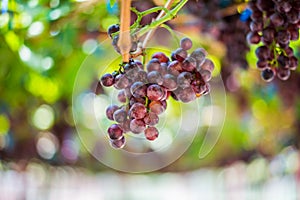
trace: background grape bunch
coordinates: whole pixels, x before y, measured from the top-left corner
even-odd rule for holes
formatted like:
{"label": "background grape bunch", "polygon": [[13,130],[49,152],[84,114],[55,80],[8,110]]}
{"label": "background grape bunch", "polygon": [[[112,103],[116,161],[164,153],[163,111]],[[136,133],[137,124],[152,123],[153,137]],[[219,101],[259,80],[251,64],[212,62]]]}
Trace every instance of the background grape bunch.
{"label": "background grape bunch", "polygon": [[296,70],[298,65],[298,61],[293,52],[293,50],[290,46],[290,41],[297,40],[299,39],[300,13],[300,1],[296,0],[252,0],[248,5],[251,12],[251,20],[250,27],[251,31],[248,33],[247,38],[248,42],[252,44],[259,44],[260,42],[264,43],[256,49],[256,55],[258,59],[257,64],[257,68],[261,70],[261,75],[264,80],[269,82],[274,79],[275,75],[282,80],[287,80],[290,76],[290,70]]}
{"label": "background grape bunch", "polygon": [[103,86],[108,87],[114,86],[119,92],[117,97],[119,102],[124,104],[120,106],[116,105],[110,105],[106,110],[106,115],[109,120],[116,122],[110,126],[107,131],[112,147],[117,148],[122,148],[125,144],[125,140],[124,133],[130,132],[137,134],[144,132],[145,136],[148,140],[155,140],[159,134],[159,130],[155,127],[159,121],[159,115],[163,113],[167,107],[167,101],[170,96],[177,101],[188,103],[203,95],[209,94],[210,86],[208,82],[211,78],[211,74],[214,68],[213,62],[207,58],[207,52],[202,48],[195,49],[189,56],[187,50],[192,49],[192,41],[188,38],[183,38],[180,43],[180,47],[171,53],[170,58],[160,51],[153,54],[150,61],[144,66],[140,61],[131,59],[128,63],[121,64],[119,70],[115,71],[111,74],[105,74],[101,77],[100,81]]}

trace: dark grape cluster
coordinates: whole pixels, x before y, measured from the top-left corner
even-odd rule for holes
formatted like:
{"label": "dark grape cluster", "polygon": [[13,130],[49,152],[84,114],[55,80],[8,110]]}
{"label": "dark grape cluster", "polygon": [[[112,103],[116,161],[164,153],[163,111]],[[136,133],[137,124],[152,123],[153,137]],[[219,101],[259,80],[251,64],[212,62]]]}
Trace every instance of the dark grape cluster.
{"label": "dark grape cluster", "polygon": [[297,40],[299,39],[300,16],[300,0],[252,0],[248,5],[250,10],[252,11],[251,16],[250,31],[247,36],[248,42],[252,44],[258,44],[262,41],[262,45],[257,48],[255,53],[258,59],[257,63],[257,67],[261,72],[262,79],[268,82],[273,80],[275,76],[282,80],[287,80],[290,76],[291,70],[295,70],[298,65],[298,61],[293,52],[293,50],[290,46],[290,41]]}
{"label": "dark grape cluster", "polygon": [[163,113],[167,107],[167,101],[170,97],[178,101],[186,103],[190,102],[203,95],[207,94],[210,90],[210,86],[208,82],[211,78],[211,74],[214,68],[213,62],[207,58],[207,54],[205,50],[201,48],[196,49],[189,55],[187,51],[192,48],[192,41],[188,38],[183,38],[178,49],[172,52],[171,59],[161,52],[154,53],[150,61],[145,66],[139,61],[131,59],[129,63],[123,63],[118,71],[116,71],[111,74],[105,74],[101,77],[100,81],[103,86],[108,87],[112,86],[119,90],[117,97],[119,101],[124,104],[122,106],[110,105],[105,112],[108,119],[115,121],[108,129],[108,134],[112,146],[116,148],[122,148],[125,144],[125,140],[124,133],[130,132],[137,134],[144,132],[145,136],[148,140],[155,140],[159,134],[159,130],[155,127],[159,121],[159,115]]}
{"label": "dark grape cluster", "polygon": [[[115,34],[120,31],[120,27],[118,24],[115,24],[111,25],[108,29],[108,34],[112,40],[112,44],[116,52],[120,53],[120,50],[118,46],[119,35],[117,34],[116,36]],[[137,50],[138,46],[138,40],[133,34],[131,37],[132,45],[130,51],[131,52],[135,52]]]}
{"label": "dark grape cluster", "polygon": [[201,27],[201,32],[208,34],[218,40],[224,44],[226,49],[226,53],[222,61],[222,67],[227,68],[231,68],[230,70],[237,68],[248,69],[248,64],[246,58],[246,53],[250,50],[247,42],[246,38],[249,28],[246,21],[241,20],[241,16],[235,12],[234,13],[222,12],[239,4],[244,1],[230,0],[232,1],[208,0],[189,0],[186,7],[193,15],[197,16],[198,27]]}

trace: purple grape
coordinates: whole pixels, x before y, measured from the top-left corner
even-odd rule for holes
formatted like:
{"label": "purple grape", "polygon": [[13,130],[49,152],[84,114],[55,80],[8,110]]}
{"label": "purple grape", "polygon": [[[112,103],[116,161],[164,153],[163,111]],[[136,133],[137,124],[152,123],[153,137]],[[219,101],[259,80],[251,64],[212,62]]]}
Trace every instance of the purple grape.
{"label": "purple grape", "polygon": [[157,139],[159,134],[157,129],[154,127],[147,127],[149,128],[145,129],[144,134],[145,132],[145,136],[148,140],[152,141],[156,139]]}
{"label": "purple grape", "polygon": [[182,72],[182,74],[181,72],[177,78],[177,83],[179,87],[184,88],[189,87],[193,78],[192,74],[188,72]]}
{"label": "purple grape", "polygon": [[126,99],[125,89],[124,89],[120,91],[119,92],[117,97],[119,101],[119,102],[124,103],[126,103],[127,97]]}
{"label": "purple grape", "polygon": [[183,48],[179,48],[175,50],[172,54],[172,56],[171,56],[173,61],[176,60],[180,62],[183,62],[187,56],[188,55],[186,50],[182,49]]}
{"label": "purple grape", "polygon": [[214,69],[214,63],[209,59],[205,59],[202,65],[197,68],[198,71],[202,70],[201,69],[210,71],[211,73]]}
{"label": "purple grape", "polygon": [[247,40],[249,44],[257,44],[259,43],[261,39],[260,35],[256,32],[249,32],[247,35]]}
{"label": "purple grape", "polygon": [[120,73],[117,77],[116,75],[114,87],[117,89],[123,89],[129,86],[130,84],[130,82],[127,77],[121,74]]}
{"label": "purple grape", "polygon": [[180,42],[180,46],[182,49],[187,51],[187,50],[191,49],[193,44],[191,40],[189,38],[185,37],[186,38],[182,38]]}
{"label": "purple grape", "polygon": [[131,120],[130,119],[126,119],[122,124],[119,124],[119,125],[123,131],[123,133],[126,133],[130,131],[130,124]]}
{"label": "purple grape", "polygon": [[250,24],[250,28],[252,32],[258,32],[263,30],[263,24],[260,20],[259,22],[252,21]]}
{"label": "purple grape", "polygon": [[114,120],[113,115],[115,111],[119,109],[120,108],[116,105],[111,105],[107,107],[106,111],[106,115],[108,119],[113,120]]}
{"label": "purple grape", "polygon": [[279,67],[286,69],[290,68],[289,67],[289,63],[290,65],[289,60],[289,58],[283,54],[280,54],[277,59],[277,60]]}
{"label": "purple grape", "polygon": [[175,60],[176,61],[172,61],[168,66],[168,72],[173,75],[176,76],[178,76],[182,70],[182,65],[179,61]]}
{"label": "purple grape", "polygon": [[277,77],[281,80],[285,81],[286,79],[287,81],[290,76],[290,74],[291,74],[289,69],[285,69],[280,67],[279,66],[276,70]]}
{"label": "purple grape", "polygon": [[192,87],[188,87],[183,89],[178,90],[178,94],[177,95],[178,99],[184,103],[187,103],[192,101],[195,100],[196,96],[194,90],[193,91]]}
{"label": "purple grape", "polygon": [[169,59],[164,53],[160,52],[156,52],[158,53],[154,53],[152,56],[152,60],[154,58],[158,59],[160,63],[165,63],[169,62]]}
{"label": "purple grape", "polygon": [[148,82],[149,83],[155,83],[159,85],[162,85],[163,83],[163,78],[159,72],[155,71],[150,71],[152,72],[149,72],[147,76]]}
{"label": "purple grape", "polygon": [[131,120],[130,124],[130,128],[131,132],[137,134],[143,132],[146,128],[144,121],[140,119],[135,119]]}
{"label": "purple grape", "polygon": [[259,70],[263,70],[267,68],[268,66],[268,61],[262,60],[258,60],[256,64],[256,65]]}
{"label": "purple grape", "polygon": [[289,58],[290,60],[289,65],[289,69],[292,70],[296,70],[298,66],[298,59],[294,56],[293,56]]}
{"label": "purple grape", "polygon": [[273,80],[275,76],[275,73],[273,69],[271,68],[267,68],[261,72],[261,76],[264,81],[269,82]]}
{"label": "purple grape", "polygon": [[156,84],[152,84],[154,85],[150,85],[147,89],[147,96],[150,100],[157,101],[161,99],[164,95],[164,91],[161,86],[160,86]]}
{"label": "purple grape", "polygon": [[152,101],[149,105],[149,107],[150,111],[158,115],[164,112],[165,111],[165,107],[163,106],[162,102],[158,101]]}
{"label": "purple grape", "polygon": [[146,125],[154,126],[154,125],[158,124],[159,120],[159,117],[153,112],[149,112],[149,114],[148,112],[144,118],[144,121]]}
{"label": "purple grape", "polygon": [[270,51],[268,47],[266,46],[261,46],[257,48],[255,52],[256,56],[261,60],[266,60],[268,59],[270,55]]}
{"label": "purple grape", "polygon": [[145,106],[146,105],[144,105],[140,103],[136,103],[132,105],[129,112],[130,116],[131,117],[137,119],[143,119],[145,116],[147,112],[147,110]]}
{"label": "purple grape", "polygon": [[170,74],[166,74],[163,78],[163,85],[168,91],[172,91],[176,90],[178,86],[177,87],[177,82],[175,76],[174,76]]}
{"label": "purple grape", "polygon": [[139,97],[145,97],[146,95],[147,90],[147,86],[142,82],[135,82],[130,88],[131,93],[133,96],[138,98]]}
{"label": "purple grape", "polygon": [[125,138],[124,136],[119,139],[115,140],[110,140],[110,144],[113,148],[118,149],[123,148],[125,145],[125,141],[126,143]]}
{"label": "purple grape", "polygon": [[156,58],[154,58],[150,60],[146,66],[148,72],[155,71],[159,71],[160,69],[160,63],[158,59]]}
{"label": "purple grape", "polygon": [[110,138],[111,139],[115,140],[120,139],[123,135],[123,131],[120,127],[120,126],[116,124],[112,124],[108,129],[108,134]]}
{"label": "purple grape", "polygon": [[112,38],[112,34],[118,32],[120,30],[120,26],[118,24],[114,24],[110,26],[109,25],[108,31],[107,31],[109,36]]}
{"label": "purple grape", "polygon": [[283,25],[284,23],[284,19],[281,15],[280,13],[275,13],[271,15],[270,18],[271,21],[274,26],[278,27]]}
{"label": "purple grape", "polygon": [[136,98],[137,97],[131,97],[129,103],[129,105],[130,107],[136,103],[140,103],[144,105],[146,104],[146,102],[145,98],[140,97]]}
{"label": "purple grape", "polygon": [[115,81],[114,77],[110,74],[106,74],[102,76],[100,82],[101,80],[101,84],[106,87],[109,87],[113,85]]}
{"label": "purple grape", "polygon": [[135,81],[137,81],[145,83],[147,82],[147,72],[143,70],[139,70],[137,74],[137,77],[135,77]]}
{"label": "purple grape", "polygon": [[119,123],[123,123],[127,118],[127,112],[122,108],[117,110],[116,110],[113,115],[114,120]]}
{"label": "purple grape", "polygon": [[186,71],[192,72],[193,71],[196,69],[197,64],[196,60],[192,57],[187,57],[184,61],[182,65],[182,69]]}
{"label": "purple grape", "polygon": [[207,70],[202,69],[200,72],[201,75],[204,81],[207,82],[211,80],[212,76],[211,72]]}
{"label": "purple grape", "polygon": [[197,49],[191,53],[190,57],[194,58],[197,62],[197,67],[202,65],[204,62],[207,55],[207,54],[206,50],[202,48],[199,48]]}

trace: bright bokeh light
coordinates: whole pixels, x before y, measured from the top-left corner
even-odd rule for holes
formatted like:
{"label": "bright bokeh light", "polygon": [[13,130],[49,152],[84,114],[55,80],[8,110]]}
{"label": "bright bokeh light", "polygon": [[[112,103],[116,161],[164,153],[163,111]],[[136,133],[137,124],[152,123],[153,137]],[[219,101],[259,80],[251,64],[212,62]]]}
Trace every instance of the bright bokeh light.
{"label": "bright bokeh light", "polygon": [[56,152],[57,152],[58,148],[58,142],[56,136],[49,132],[45,132],[47,133],[40,133],[40,135],[38,137],[36,147],[38,153],[42,158],[47,159],[52,159]]}
{"label": "bright bokeh light", "polygon": [[30,49],[24,45],[19,49],[19,55],[21,59],[25,62],[29,61],[31,59],[32,53]]}
{"label": "bright bokeh light", "polygon": [[38,129],[45,130],[49,128],[53,125],[54,121],[54,110],[48,105],[42,105],[34,112],[32,120],[35,127],[36,126]]}
{"label": "bright bokeh light", "polygon": [[91,53],[95,52],[96,49],[98,44],[96,40],[92,39],[89,39],[87,40],[83,43],[82,48],[83,52],[87,54],[93,54]]}
{"label": "bright bokeh light", "polygon": [[42,22],[38,21],[33,23],[32,23],[29,28],[28,31],[28,35],[29,37],[33,37],[41,34],[44,30],[44,26]]}

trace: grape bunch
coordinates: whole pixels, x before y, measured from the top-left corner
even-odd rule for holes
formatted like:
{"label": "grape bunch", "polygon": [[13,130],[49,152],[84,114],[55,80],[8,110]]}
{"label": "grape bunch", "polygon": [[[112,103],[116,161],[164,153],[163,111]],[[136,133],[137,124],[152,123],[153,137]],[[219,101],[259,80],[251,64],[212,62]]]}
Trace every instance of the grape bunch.
{"label": "grape bunch", "polygon": [[252,44],[258,44],[262,41],[263,45],[258,47],[255,52],[258,59],[257,63],[257,67],[261,72],[262,79],[268,82],[273,80],[275,76],[282,80],[286,80],[290,77],[291,71],[296,69],[298,65],[298,61],[293,52],[293,50],[290,46],[290,41],[297,40],[299,39],[300,16],[300,0],[252,0],[248,5],[252,12],[250,17],[251,17],[250,27],[251,31],[248,33],[247,38],[248,42]]}
{"label": "grape bunch", "polygon": [[128,63],[121,64],[119,70],[112,73],[108,73],[103,75],[100,80],[101,84],[106,87],[114,87],[119,91],[116,99],[124,105],[110,105],[106,110],[106,115],[108,119],[116,122],[108,128],[107,132],[110,139],[111,146],[115,148],[122,148],[125,144],[125,140],[124,133],[131,132],[135,134],[144,133],[145,137],[150,141],[155,140],[159,134],[159,130],[155,127],[159,121],[159,115],[163,113],[167,107],[167,101],[170,97],[178,101],[186,103],[190,102],[203,95],[208,94],[210,90],[210,86],[208,82],[211,78],[211,74],[214,68],[213,62],[207,58],[207,52],[202,48],[195,49],[189,56],[187,50],[192,49],[192,41],[188,38],[183,38],[178,49],[172,52],[170,58],[160,51],[153,54],[150,61],[144,66],[140,61],[131,59]]}

